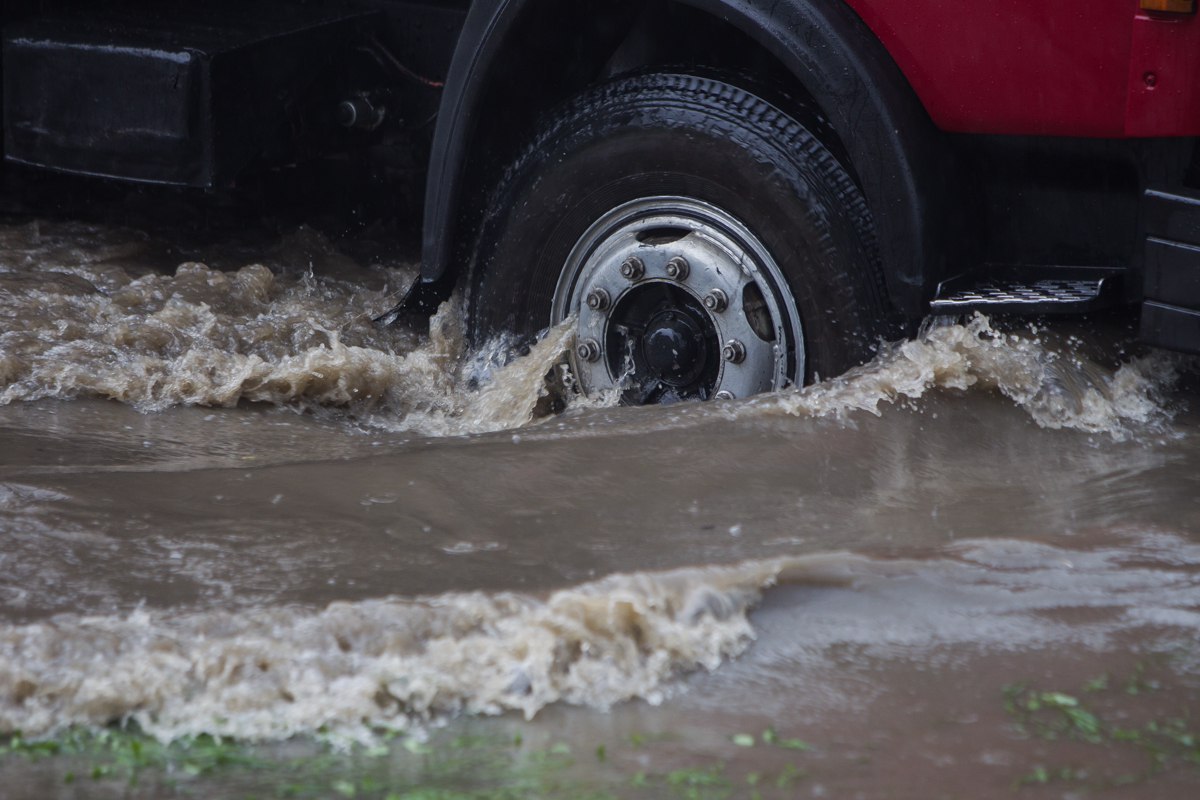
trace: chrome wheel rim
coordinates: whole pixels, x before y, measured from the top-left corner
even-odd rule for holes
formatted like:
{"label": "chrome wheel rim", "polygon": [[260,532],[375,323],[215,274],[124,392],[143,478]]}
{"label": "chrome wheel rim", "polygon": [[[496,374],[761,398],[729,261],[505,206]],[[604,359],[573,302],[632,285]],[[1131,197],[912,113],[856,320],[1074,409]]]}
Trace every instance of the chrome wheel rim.
{"label": "chrome wheel rim", "polygon": [[770,252],[745,224],[716,206],[690,198],[663,196],[634,200],[610,210],[589,227],[570,252],[555,289],[551,317],[552,325],[574,317],[577,336],[571,359],[572,372],[585,394],[615,389],[630,404],[738,398],[785,387],[794,377],[804,375],[804,352],[801,319],[786,280]]}

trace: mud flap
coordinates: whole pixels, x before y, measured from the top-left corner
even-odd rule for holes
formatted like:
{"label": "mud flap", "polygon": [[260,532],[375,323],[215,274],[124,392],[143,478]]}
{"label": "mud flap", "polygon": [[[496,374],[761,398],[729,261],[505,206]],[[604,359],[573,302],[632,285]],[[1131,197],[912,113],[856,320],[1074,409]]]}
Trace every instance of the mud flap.
{"label": "mud flap", "polygon": [[387,326],[392,325],[402,320],[419,324],[428,320],[437,310],[441,303],[448,299],[453,288],[453,281],[444,278],[439,280],[427,281],[418,276],[395,307],[374,318],[373,322]]}

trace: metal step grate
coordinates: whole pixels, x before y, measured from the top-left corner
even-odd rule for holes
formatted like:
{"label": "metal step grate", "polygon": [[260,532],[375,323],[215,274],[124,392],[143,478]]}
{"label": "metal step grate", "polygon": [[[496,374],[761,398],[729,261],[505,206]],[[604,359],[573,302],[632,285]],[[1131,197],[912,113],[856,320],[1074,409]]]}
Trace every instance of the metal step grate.
{"label": "metal step grate", "polygon": [[1086,311],[1103,304],[1107,278],[1074,279],[1046,279],[1027,281],[996,279],[986,279],[965,286],[962,280],[947,281],[940,286],[938,295],[931,303],[931,309],[934,314],[961,313],[976,310],[989,310],[1030,313],[1056,313]]}

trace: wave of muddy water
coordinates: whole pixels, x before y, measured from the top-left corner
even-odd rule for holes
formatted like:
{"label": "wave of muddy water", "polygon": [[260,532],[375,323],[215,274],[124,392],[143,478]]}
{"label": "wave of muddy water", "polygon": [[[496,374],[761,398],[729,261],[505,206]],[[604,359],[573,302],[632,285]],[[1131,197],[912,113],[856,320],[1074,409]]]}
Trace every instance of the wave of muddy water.
{"label": "wave of muddy water", "polygon": [[[34,223],[0,229],[0,732],[52,735],[69,726],[131,721],[163,739],[203,732],[267,741],[323,730],[351,738],[434,723],[519,731],[528,741],[566,741],[579,753],[607,742],[612,759],[576,764],[576,779],[605,787],[621,776],[617,796],[669,796],[667,783],[638,794],[624,778],[722,762],[730,781],[784,769],[778,751],[730,744],[733,734],[771,729],[812,742],[799,778],[778,796],[1004,796],[1036,765],[1082,765],[1086,777],[1041,787],[1060,794],[1137,769],[1139,757],[1016,732],[1002,690],[1020,681],[1078,694],[1086,681],[1156,669],[1150,709],[1113,706],[1125,721],[1147,712],[1195,718],[1200,652],[1200,449],[1188,391],[1172,388],[1191,363],[1166,354],[1123,355],[1121,342],[1058,329],[1001,333],[983,318],[931,329],[845,376],[809,388],[737,403],[628,410],[581,402],[548,417],[546,377],[569,342],[553,332],[529,355],[506,366],[464,349],[453,307],[438,316],[432,334],[371,324],[412,271],[399,264],[362,268],[307,231],[262,249],[212,248],[179,257],[144,235],[84,226]],[[1174,765],[1146,779],[1152,796],[1183,796],[1200,784],[1196,771]],[[33,765],[18,771],[30,797],[49,779]],[[631,738],[658,742],[655,748],[617,748]]]}

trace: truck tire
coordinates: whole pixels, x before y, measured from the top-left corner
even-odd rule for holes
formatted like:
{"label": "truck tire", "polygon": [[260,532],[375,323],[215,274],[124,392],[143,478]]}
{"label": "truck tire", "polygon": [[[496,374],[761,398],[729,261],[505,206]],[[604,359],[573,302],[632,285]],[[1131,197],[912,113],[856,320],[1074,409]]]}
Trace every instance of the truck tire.
{"label": "truck tire", "polygon": [[578,331],[570,366],[581,388],[587,393],[618,388],[629,404],[746,396],[841,372],[870,357],[889,319],[871,215],[850,174],[808,128],[766,100],[722,80],[681,74],[645,74],[618,80],[591,90],[554,112],[500,181],[481,225],[471,266],[468,302],[469,330],[477,343],[509,331],[525,336],[570,319]]}

